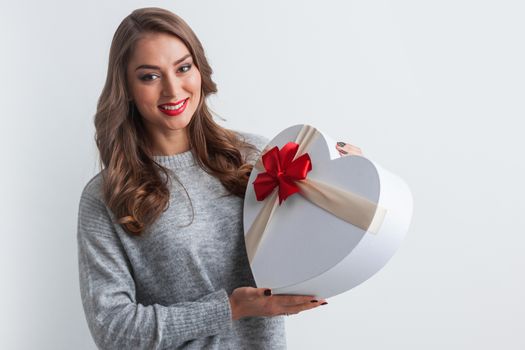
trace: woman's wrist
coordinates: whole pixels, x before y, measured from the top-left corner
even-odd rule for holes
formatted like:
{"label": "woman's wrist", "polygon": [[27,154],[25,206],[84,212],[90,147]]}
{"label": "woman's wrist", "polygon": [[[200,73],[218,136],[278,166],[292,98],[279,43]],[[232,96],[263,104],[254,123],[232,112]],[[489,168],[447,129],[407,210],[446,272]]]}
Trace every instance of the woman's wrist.
{"label": "woman's wrist", "polygon": [[229,296],[229,300],[231,312],[232,320],[236,320],[239,319],[238,312],[238,308],[236,303],[235,302],[234,298],[231,296]]}

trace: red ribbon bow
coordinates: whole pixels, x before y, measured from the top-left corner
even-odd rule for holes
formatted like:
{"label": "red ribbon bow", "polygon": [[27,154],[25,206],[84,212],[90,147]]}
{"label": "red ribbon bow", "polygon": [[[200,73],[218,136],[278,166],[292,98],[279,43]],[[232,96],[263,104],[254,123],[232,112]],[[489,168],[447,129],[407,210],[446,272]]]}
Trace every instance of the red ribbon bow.
{"label": "red ribbon bow", "polygon": [[279,186],[279,205],[291,195],[299,191],[299,187],[295,183],[295,181],[306,179],[307,174],[312,168],[311,161],[309,155],[305,153],[293,161],[300,145],[293,142],[288,142],[280,151],[276,145],[262,156],[262,161],[266,172],[258,174],[253,184],[257,200],[261,201],[271,194],[275,187]]}

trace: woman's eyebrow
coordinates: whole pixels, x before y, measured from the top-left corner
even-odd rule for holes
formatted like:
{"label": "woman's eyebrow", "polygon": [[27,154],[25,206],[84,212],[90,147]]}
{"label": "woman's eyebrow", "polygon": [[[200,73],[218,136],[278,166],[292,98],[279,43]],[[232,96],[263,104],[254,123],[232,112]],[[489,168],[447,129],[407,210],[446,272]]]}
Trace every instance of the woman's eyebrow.
{"label": "woman's eyebrow", "polygon": [[[148,65],[144,64],[137,67],[136,70],[143,69],[155,69],[160,70],[160,67],[152,65]],[[173,65],[176,65],[183,61],[188,57],[192,55],[189,53],[174,62]]]}

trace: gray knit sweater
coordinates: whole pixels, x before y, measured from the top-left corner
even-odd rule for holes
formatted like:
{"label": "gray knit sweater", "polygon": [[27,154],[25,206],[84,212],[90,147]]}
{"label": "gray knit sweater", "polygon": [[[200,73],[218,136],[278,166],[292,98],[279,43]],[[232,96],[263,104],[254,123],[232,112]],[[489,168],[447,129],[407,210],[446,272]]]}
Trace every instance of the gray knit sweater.
{"label": "gray knit sweater", "polygon": [[[284,317],[248,317],[232,322],[228,296],[237,287],[255,285],[245,251],[242,220],[243,199],[229,194],[218,179],[207,173],[197,165],[191,150],[180,154],[154,157],[156,161],[173,171],[188,193],[194,210],[193,223],[191,205],[184,189],[176,180],[170,182],[170,206],[154,224],[139,237],[131,236],[122,229],[102,200],[101,187],[102,177],[100,172],[88,182],[82,192],[79,205],[77,233],[80,289],[83,306],[89,329],[97,346],[103,349],[286,349]],[[261,150],[269,140],[259,135],[243,132],[244,139]],[[249,160],[253,164],[259,154],[253,153]]]}

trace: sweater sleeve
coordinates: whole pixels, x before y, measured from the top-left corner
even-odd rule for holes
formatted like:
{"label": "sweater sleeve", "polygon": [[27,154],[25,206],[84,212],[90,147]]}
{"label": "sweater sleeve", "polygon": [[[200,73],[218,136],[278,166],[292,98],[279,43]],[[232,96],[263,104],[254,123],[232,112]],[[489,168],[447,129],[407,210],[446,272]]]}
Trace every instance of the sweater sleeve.
{"label": "sweater sleeve", "polygon": [[164,305],[158,304],[144,305],[136,301],[135,286],[131,266],[111,219],[107,207],[98,199],[84,190],[79,204],[77,236],[80,291],[84,310],[89,329],[96,344],[101,349],[158,349],[177,346],[188,341],[221,333],[232,327],[231,311],[227,291],[221,289],[194,301]]}

